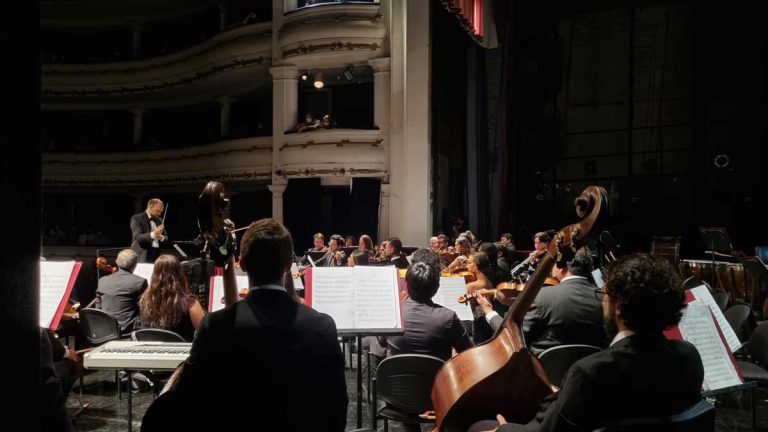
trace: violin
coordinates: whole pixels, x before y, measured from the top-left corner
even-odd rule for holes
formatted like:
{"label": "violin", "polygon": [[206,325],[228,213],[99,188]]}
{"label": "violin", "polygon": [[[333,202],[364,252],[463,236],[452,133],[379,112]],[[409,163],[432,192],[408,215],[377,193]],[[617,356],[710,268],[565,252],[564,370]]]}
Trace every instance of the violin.
{"label": "violin", "polygon": [[437,432],[464,432],[477,420],[493,418],[497,414],[502,414],[509,422],[526,423],[535,416],[542,400],[552,393],[552,386],[539,360],[527,349],[521,328],[525,316],[556,261],[562,262],[575,252],[604,221],[607,216],[608,206],[607,192],[602,187],[590,186],[575,200],[576,212],[581,220],[560,230],[543,254],[535,272],[529,279],[502,322],[501,327],[493,337],[485,343],[468,349],[451,358],[442,366],[434,380],[431,393]]}
{"label": "violin", "polygon": [[497,285],[495,289],[484,289],[476,290],[471,293],[457,297],[458,302],[462,304],[469,302],[471,298],[477,295],[482,295],[492,297],[499,301],[499,302],[505,306],[511,306],[519,293],[523,290],[525,284],[510,282],[502,282]]}

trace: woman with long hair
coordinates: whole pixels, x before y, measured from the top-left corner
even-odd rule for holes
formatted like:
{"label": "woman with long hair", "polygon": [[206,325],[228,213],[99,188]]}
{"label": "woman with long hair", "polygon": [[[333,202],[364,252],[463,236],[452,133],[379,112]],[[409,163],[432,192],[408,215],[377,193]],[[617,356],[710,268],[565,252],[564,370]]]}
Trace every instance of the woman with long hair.
{"label": "woman with long hair", "polygon": [[161,255],[156,261],[149,286],[140,298],[141,321],[143,328],[159,328],[176,332],[188,341],[192,341],[196,330],[205,316],[205,312],[197,298],[190,292],[187,280],[180,263],[174,255]]}

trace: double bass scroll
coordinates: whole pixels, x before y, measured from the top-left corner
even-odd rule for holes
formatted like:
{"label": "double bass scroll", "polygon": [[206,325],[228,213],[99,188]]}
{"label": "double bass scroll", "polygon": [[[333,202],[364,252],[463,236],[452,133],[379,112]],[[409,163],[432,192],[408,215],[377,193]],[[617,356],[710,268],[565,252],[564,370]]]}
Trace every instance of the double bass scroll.
{"label": "double bass scroll", "polygon": [[607,192],[601,187],[589,186],[576,201],[576,211],[581,220],[560,230],[548,247],[546,253],[505,317],[501,327],[491,340],[460,353],[446,362],[436,376],[431,393],[436,419],[436,430],[443,432],[464,432],[476,421],[495,418],[496,414],[501,414],[510,422],[525,423],[534,417],[542,400],[552,392],[552,387],[538,359],[527,349],[521,329],[523,319],[556,261],[566,260],[582,245],[593,232],[598,232],[607,214]]}

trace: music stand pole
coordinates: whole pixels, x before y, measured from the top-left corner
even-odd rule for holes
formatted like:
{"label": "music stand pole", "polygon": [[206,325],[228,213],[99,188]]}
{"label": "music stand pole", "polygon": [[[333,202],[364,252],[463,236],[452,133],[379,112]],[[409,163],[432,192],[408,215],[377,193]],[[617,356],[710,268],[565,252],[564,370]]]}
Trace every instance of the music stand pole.
{"label": "music stand pole", "polygon": [[716,268],[715,259],[714,238],[712,238],[711,241],[711,246],[710,250],[712,259],[712,289],[715,290],[716,288],[716,273],[717,269]]}

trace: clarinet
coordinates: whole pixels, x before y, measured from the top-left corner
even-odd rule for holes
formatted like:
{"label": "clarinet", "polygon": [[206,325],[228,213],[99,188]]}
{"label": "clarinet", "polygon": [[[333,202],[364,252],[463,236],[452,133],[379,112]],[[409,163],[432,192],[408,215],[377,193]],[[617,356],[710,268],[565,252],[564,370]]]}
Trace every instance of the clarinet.
{"label": "clarinet", "polygon": [[530,264],[527,259],[516,266],[511,270],[511,274],[512,280],[516,280],[520,279],[522,281],[521,275],[527,273],[530,267]]}

